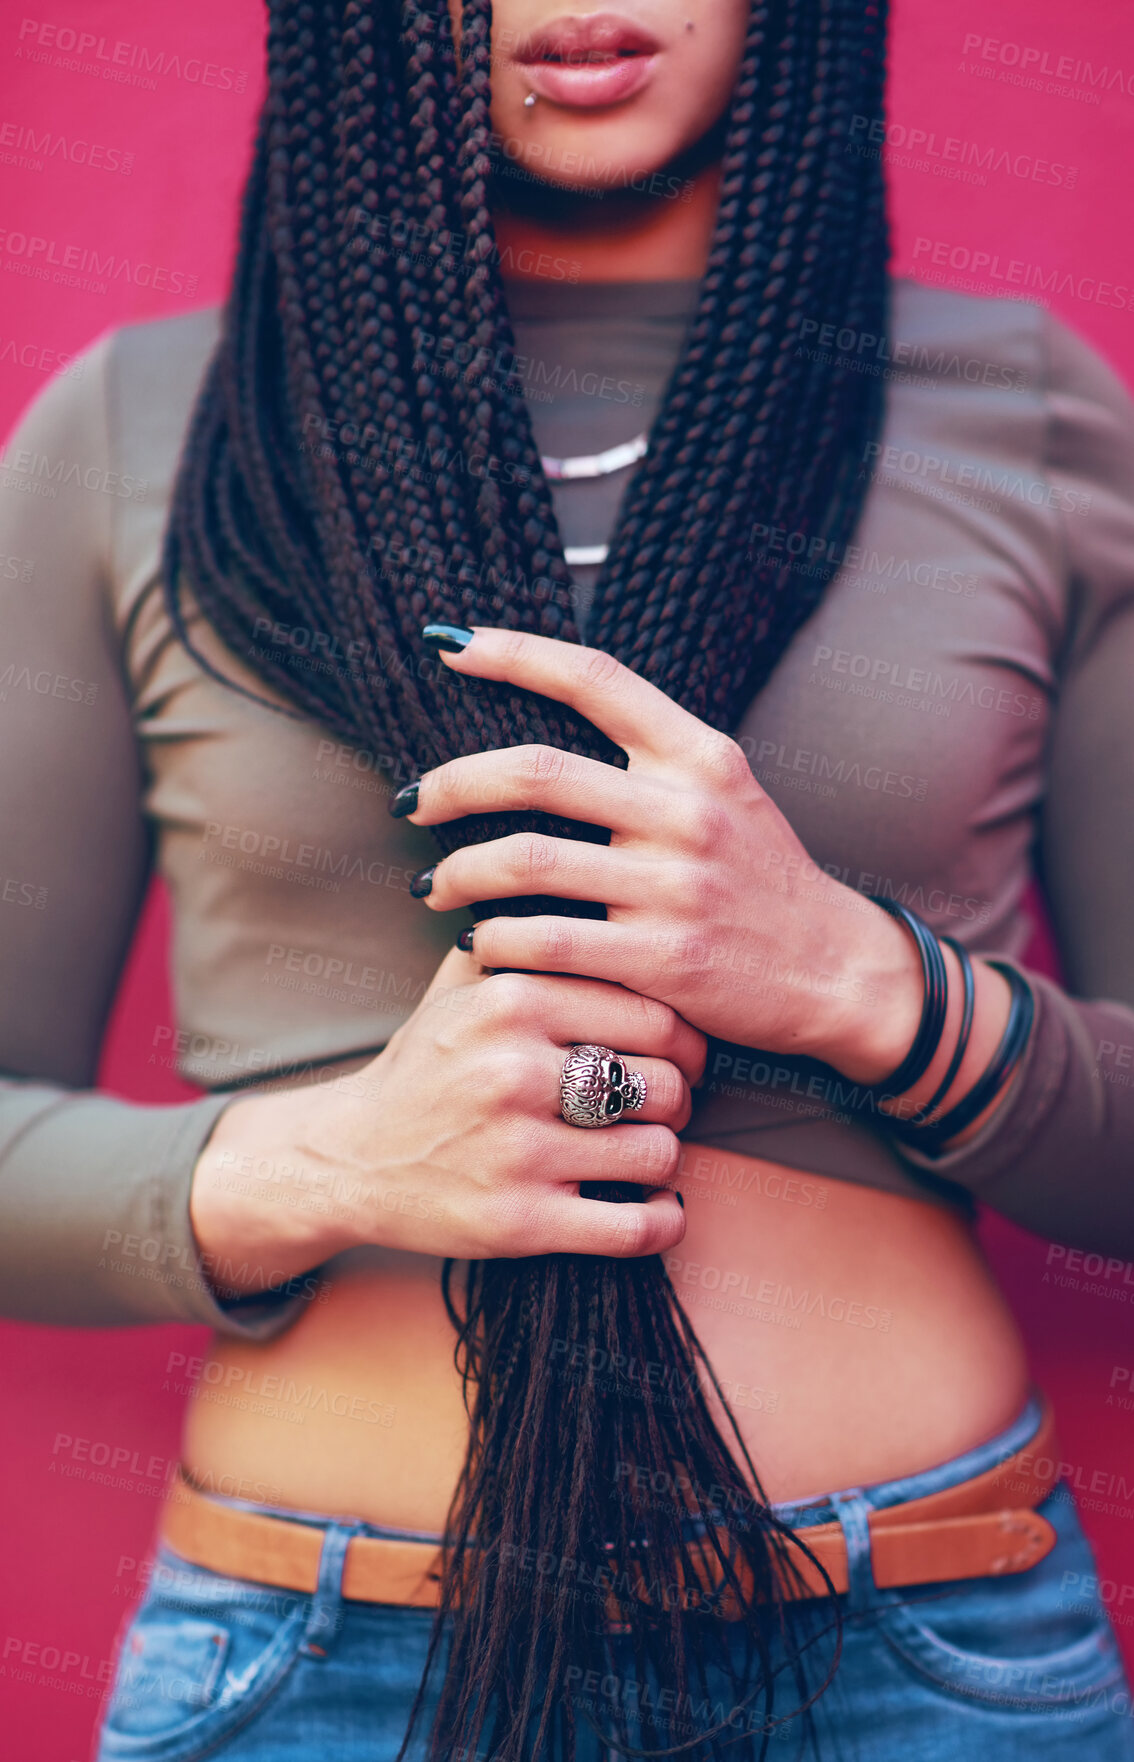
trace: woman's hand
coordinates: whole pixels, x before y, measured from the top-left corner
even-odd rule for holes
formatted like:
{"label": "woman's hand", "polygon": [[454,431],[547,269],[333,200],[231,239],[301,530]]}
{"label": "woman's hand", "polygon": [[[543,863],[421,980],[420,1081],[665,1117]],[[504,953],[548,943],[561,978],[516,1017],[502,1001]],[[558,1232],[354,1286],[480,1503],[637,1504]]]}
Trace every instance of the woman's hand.
{"label": "woman's hand", "polygon": [[[666,1005],[599,981],[528,974],[487,974],[471,956],[452,951],[413,1015],[371,1063],[328,1084],[238,1098],[221,1116],[195,1171],[190,1210],[195,1235],[217,1287],[225,1286],[224,1266],[243,1268],[235,1289],[254,1290],[304,1272],[345,1248],[367,1243],[456,1258],[501,1258],[568,1252],[631,1256],[666,1252],[684,1235],[683,1208],[672,1189],[679,1161],[678,1133],[690,1117],[690,1086],[703,1074],[705,1039]],[[646,1100],[632,1122],[589,1130],[566,1124],[560,1115],[560,1078],[566,1051],[579,1042],[599,1042],[619,1051],[647,1080]],[[631,1182],[643,1188],[642,1202],[611,1204],[579,1196],[579,1182]],[[269,1266],[273,1281],[254,1275]]]}
{"label": "woman's hand", "polygon": [[[917,1029],[923,993],[920,963],[909,934],[874,904],[830,877],[811,861],[783,815],[757,783],[741,748],[604,652],[532,635],[480,627],[466,647],[443,657],[455,672],[516,684],[571,706],[628,753],[627,770],[546,747],[523,746],[457,758],[420,778],[412,820],[428,826],[489,810],[538,809],[610,828],[609,846],[524,833],[465,847],[424,873],[428,906],[443,911],[494,898],[533,894],[599,901],[608,908],[605,922],[551,916],[490,918],[475,927],[476,958],[486,967],[591,975],[664,1001],[707,1034],[752,1047],[821,1058],[861,1083],[880,1081],[900,1063]],[[403,812],[414,796],[402,791]]]}

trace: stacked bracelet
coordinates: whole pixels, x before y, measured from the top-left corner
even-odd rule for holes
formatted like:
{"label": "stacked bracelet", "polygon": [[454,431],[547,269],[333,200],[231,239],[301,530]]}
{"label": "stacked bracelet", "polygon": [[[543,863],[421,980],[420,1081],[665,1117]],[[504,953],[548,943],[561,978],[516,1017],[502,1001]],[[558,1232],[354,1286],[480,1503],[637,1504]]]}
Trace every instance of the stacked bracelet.
{"label": "stacked bracelet", "polygon": [[921,1018],[910,1050],[886,1082],[871,1086],[868,1092],[877,1099],[900,1095],[915,1085],[929,1068],[937,1052],[945,1025],[948,1001],[948,977],[942,950],[937,938],[925,923],[913,913],[893,899],[879,897],[874,902],[882,909],[905,924],[913,936],[921,959],[924,982],[924,997]]}
{"label": "stacked bracelet", "polygon": [[1026,1048],[1034,1021],[1035,1001],[1031,988],[1016,969],[1003,962],[993,960],[987,963],[1002,972],[1008,980],[1012,994],[1008,1018],[1002,1037],[986,1069],[973,1087],[957,1105],[930,1125],[918,1127],[915,1142],[918,1150],[931,1157],[940,1157],[949,1141],[970,1126],[998,1095],[1013,1073]]}
{"label": "stacked bracelet", "polygon": [[[972,962],[967,950],[951,937],[941,938],[953,948],[961,969],[963,988],[962,1018],[958,1037],[947,1069],[932,1096],[907,1119],[882,1112],[881,1116],[893,1134],[932,1159],[942,1155],[947,1144],[966,1129],[986,1110],[1009,1080],[1025,1051],[1034,1021],[1035,1001],[1030,987],[1016,968],[995,959],[987,963],[1005,974],[1012,992],[1009,1013],[1002,1037],[984,1072],[960,1102],[935,1120],[933,1116],[955,1082],[970,1042],[975,1006],[975,983]],[[948,1002],[948,974],[939,940],[920,918],[891,898],[877,898],[874,903],[905,924],[913,936],[921,958],[925,989],[921,1018],[911,1048],[894,1073],[883,1083],[869,1087],[865,1093],[876,1101],[897,1097],[911,1089],[929,1069],[939,1048],[946,1021]]]}
{"label": "stacked bracelet", "polygon": [[968,1047],[975,1008],[975,981],[971,959],[966,949],[951,937],[943,936],[940,940],[950,946],[956,954],[962,972],[963,994],[962,1019],[957,1041],[948,1067],[936,1091],[910,1118],[890,1115],[889,1123],[897,1136],[917,1139],[922,1136],[935,1111],[947,1096],[956,1078]]}

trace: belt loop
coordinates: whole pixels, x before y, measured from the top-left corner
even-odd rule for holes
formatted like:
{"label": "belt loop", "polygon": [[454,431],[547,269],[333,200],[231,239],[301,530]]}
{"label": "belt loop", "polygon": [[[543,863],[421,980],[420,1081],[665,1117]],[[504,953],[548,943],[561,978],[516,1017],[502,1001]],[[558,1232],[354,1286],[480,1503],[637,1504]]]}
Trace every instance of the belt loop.
{"label": "belt loop", "polygon": [[848,1598],[847,1613],[860,1614],[873,1607],[878,1599],[877,1587],[873,1578],[869,1524],[870,1508],[860,1489],[852,1489],[838,1495],[834,1501],[836,1513],[843,1533],[847,1556]]}
{"label": "belt loop", "polygon": [[358,1519],[347,1523],[331,1522],[324,1531],[317,1582],[300,1649],[304,1655],[325,1658],[340,1629],[343,1617],[342,1594],[342,1578],[347,1549],[352,1538],[365,1530],[365,1524]]}

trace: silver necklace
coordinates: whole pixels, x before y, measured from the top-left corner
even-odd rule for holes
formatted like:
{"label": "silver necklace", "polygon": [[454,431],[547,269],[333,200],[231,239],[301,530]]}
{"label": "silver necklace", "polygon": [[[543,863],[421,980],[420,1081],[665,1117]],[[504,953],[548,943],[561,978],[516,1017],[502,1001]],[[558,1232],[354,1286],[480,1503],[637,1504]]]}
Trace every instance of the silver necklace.
{"label": "silver necklace", "polygon": [[547,477],[553,481],[591,479],[611,474],[636,462],[648,452],[648,434],[644,431],[632,439],[593,455],[580,455],[562,458],[541,455],[541,463]]}
{"label": "silver necklace", "polygon": [[[632,439],[593,455],[579,455],[562,458],[541,455],[541,464],[549,481],[586,480],[608,475],[634,464],[648,453],[648,433],[644,431]],[[564,558],[568,566],[594,566],[602,563],[608,555],[609,545],[565,546]]]}

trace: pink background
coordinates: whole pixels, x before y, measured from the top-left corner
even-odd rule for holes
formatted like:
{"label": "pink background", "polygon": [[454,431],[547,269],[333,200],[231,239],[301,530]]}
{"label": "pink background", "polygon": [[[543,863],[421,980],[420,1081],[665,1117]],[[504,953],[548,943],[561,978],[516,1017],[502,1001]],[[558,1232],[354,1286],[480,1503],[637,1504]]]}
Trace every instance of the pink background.
{"label": "pink background", "polygon": [[[24,0],[0,21],[0,167],[6,235],[0,234],[0,430],[42,389],[60,351],[77,351],[113,324],[181,311],[221,297],[231,261],[236,209],[260,87],[262,12],[257,0],[194,0],[193,6],[157,8],[137,0]],[[897,269],[918,273],[934,252],[963,266],[969,252],[1022,260],[1058,277],[1049,304],[1134,382],[1134,311],[1108,289],[1134,287],[1129,179],[1134,157],[1134,19],[1122,0],[1072,7],[1055,0],[895,0],[889,116]],[[0,1503],[0,1721],[8,1754],[25,1762],[83,1762],[120,1627],[139,1592],[165,1475],[177,1454],[182,1402],[170,1356],[201,1351],[204,1332],[178,1326],[97,1333],[0,1325],[5,1400]],[[1112,1296],[1053,1286],[1061,1251],[989,1217],[983,1236],[1028,1337],[1037,1377],[1054,1397],[1064,1449],[1121,1638],[1134,1667],[1134,1511],[1113,1476],[1134,1480],[1134,1414],[1115,1378],[1133,1364],[1134,1266],[1098,1281]],[[175,1101],[191,1093],[150,1057],[154,1026],[172,1020],[165,978],[166,909],[160,893],[152,894],[109,1031],[102,1072],[104,1087],[137,1100]],[[22,273],[29,261],[63,260],[69,246],[113,260],[118,273],[87,289]],[[969,148],[1005,150],[1011,163],[972,185],[940,174]],[[1123,76],[1089,103],[1069,89],[1090,86],[1082,61]],[[20,131],[66,139],[69,154],[44,155]],[[118,1489],[92,1481],[91,1457],[117,1464]],[[1040,927],[1032,960],[1051,963]],[[905,131],[918,127],[931,139],[912,146]],[[1036,158],[1048,162],[1037,182],[1029,175]],[[965,274],[945,269],[945,279],[965,287]]]}

